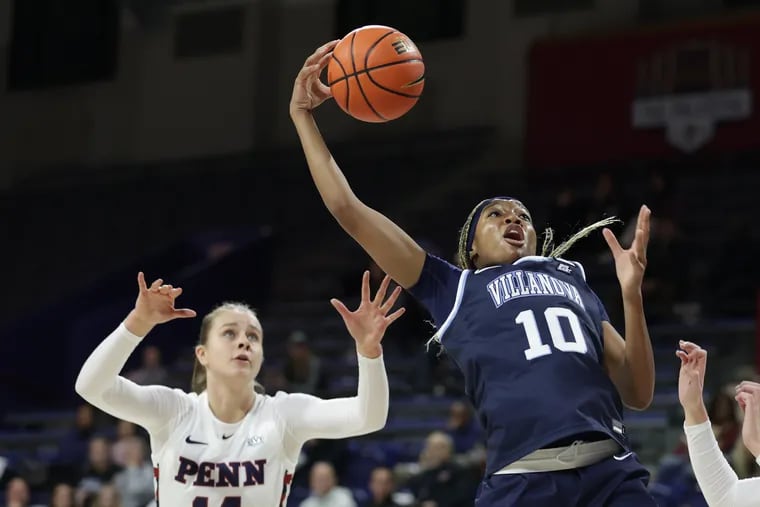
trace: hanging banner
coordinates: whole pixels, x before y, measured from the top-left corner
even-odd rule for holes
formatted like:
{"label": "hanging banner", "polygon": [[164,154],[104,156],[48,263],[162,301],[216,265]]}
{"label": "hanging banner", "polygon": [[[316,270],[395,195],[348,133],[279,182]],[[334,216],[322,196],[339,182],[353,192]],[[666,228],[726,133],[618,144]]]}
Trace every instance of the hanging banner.
{"label": "hanging banner", "polygon": [[526,163],[530,167],[564,167],[601,164],[640,159],[661,159],[691,153],[717,153],[760,148],[760,117],[755,103],[760,95],[760,15],[727,21],[695,23],[653,28],[606,36],[543,41],[536,44],[530,54],[525,146]]}

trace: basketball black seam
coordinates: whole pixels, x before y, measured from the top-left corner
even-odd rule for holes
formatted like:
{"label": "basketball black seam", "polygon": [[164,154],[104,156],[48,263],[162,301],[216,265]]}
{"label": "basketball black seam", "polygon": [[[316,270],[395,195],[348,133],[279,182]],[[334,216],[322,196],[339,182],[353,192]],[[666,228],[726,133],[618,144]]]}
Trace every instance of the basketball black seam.
{"label": "basketball black seam", "polygon": [[[368,61],[372,51],[383,39],[392,34],[395,33],[395,30],[391,30],[379,38],[369,47],[366,53],[365,58],[365,68],[367,71],[367,76],[372,83],[379,88],[391,93],[401,96],[409,98],[419,98],[419,95],[406,94],[383,86],[373,79],[369,71],[368,66]],[[418,81],[424,78],[424,73],[422,78],[418,78],[417,82]],[[353,70],[356,72],[356,69]]]}
{"label": "basketball black seam", "polygon": [[[335,60],[340,67],[345,79],[347,79],[347,74],[344,67],[343,66],[339,59],[338,59],[334,54],[330,57]],[[349,109],[349,103],[350,85],[349,87],[347,83],[346,90],[346,102],[345,102],[347,112]],[[332,86],[332,84],[331,84],[327,86]],[[339,81],[337,80],[332,83]]]}
{"label": "basketball black seam", "polygon": [[367,98],[360,81],[359,77],[356,73],[356,69],[354,51],[354,44],[356,32],[351,37],[350,51],[353,70],[357,83],[360,92],[365,101],[374,114],[378,116],[382,120],[387,121],[387,119],[377,112],[373,106]]}
{"label": "basketball black seam", "polygon": [[[372,83],[377,87],[390,93],[409,98],[418,98],[422,95],[416,95],[403,93],[393,89],[388,88],[380,84],[372,78],[371,73],[367,73],[367,76]],[[417,82],[421,82],[422,79],[424,79],[424,75],[414,81]]]}
{"label": "basketball black seam", "polygon": [[[348,74],[344,72],[344,76],[336,79],[326,85],[331,86],[343,80],[346,80],[355,75],[369,73],[370,71],[388,67],[403,64],[410,62],[423,62],[423,60],[419,58],[411,58],[409,59],[378,65]],[[343,68],[338,59],[333,56],[340,66],[342,70]]]}
{"label": "basketball black seam", "polygon": [[[368,61],[372,50],[385,38],[395,32],[395,30],[390,30],[376,40],[367,50],[365,54],[365,62],[364,60],[365,70],[368,66]],[[353,70],[356,72],[356,69]]]}

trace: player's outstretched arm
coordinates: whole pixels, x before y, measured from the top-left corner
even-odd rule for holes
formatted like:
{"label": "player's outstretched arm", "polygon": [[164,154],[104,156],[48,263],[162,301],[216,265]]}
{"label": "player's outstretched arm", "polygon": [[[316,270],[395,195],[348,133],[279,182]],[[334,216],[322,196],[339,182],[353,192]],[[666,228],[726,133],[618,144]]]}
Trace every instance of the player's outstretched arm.
{"label": "player's outstretched arm", "polygon": [[419,278],[425,259],[425,252],[411,237],[385,216],[367,206],[357,198],[326,145],[311,112],[331,96],[330,88],[321,81],[319,76],[328,63],[337,41],[332,41],[318,48],[305,62],[295,81],[290,107],[290,114],[301,142],[311,175],[325,205],[346,232],[354,238],[382,269],[404,288],[412,287]]}
{"label": "player's outstretched arm", "polygon": [[629,249],[623,249],[610,229],[604,229],[603,233],[614,259],[622,294],[625,324],[625,340],[621,336],[609,322],[603,322],[605,354],[605,365],[613,382],[621,396],[622,401],[629,407],[640,410],[646,409],[650,405],[654,395],[655,371],[653,353],[644,311],[641,287],[646,264],[646,251],[649,238],[650,222],[650,209],[643,205],[639,212],[635,237]]}
{"label": "player's outstretched arm", "polygon": [[387,419],[389,400],[388,380],[383,361],[381,342],[387,327],[404,313],[404,307],[389,314],[401,291],[399,286],[386,298],[386,293],[391,278],[386,276],[374,298],[370,297],[369,272],[365,272],[363,277],[361,304],[355,311],[349,311],[343,303],[333,298],[331,302],[343,319],[347,329],[355,341],[358,353],[359,373],[357,393],[356,397],[325,400],[302,394],[292,394],[282,401],[281,406],[290,434],[293,438],[292,446],[297,449],[304,441],[315,438],[344,438],[364,434],[382,429]]}
{"label": "player's outstretched arm", "polygon": [[[757,507],[760,496],[760,478],[739,480],[724,456],[714,435],[703,399],[703,390],[706,368],[707,352],[692,342],[680,341],[680,349],[676,353],[681,361],[679,376],[679,400],[685,413],[684,430],[686,434],[690,457],[694,474],[707,502],[710,507]],[[760,405],[756,403],[755,391],[760,395],[760,386],[744,383],[740,384],[736,398],[745,413],[743,436],[745,443],[756,456],[760,453]]]}
{"label": "player's outstretched arm", "polygon": [[103,341],[86,360],[78,376],[75,386],[76,392],[91,404],[116,417],[139,424],[149,430],[158,430],[180,411],[181,396],[175,391],[164,386],[140,386],[118,375],[128,358],[140,341],[155,325],[179,318],[195,317],[195,311],[187,309],[176,309],[173,304],[183,289],[164,284],[160,278],[147,287],[143,273],[138,273],[139,291],[135,306],[121,325]]}

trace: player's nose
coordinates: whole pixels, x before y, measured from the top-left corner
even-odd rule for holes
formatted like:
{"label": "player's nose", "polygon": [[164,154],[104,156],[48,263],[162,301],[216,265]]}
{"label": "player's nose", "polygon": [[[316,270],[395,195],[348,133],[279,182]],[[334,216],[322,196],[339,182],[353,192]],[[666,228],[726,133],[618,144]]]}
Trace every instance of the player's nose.
{"label": "player's nose", "polygon": [[522,223],[522,221],[518,214],[514,212],[509,212],[505,214],[505,223],[509,224],[513,223],[520,224]]}

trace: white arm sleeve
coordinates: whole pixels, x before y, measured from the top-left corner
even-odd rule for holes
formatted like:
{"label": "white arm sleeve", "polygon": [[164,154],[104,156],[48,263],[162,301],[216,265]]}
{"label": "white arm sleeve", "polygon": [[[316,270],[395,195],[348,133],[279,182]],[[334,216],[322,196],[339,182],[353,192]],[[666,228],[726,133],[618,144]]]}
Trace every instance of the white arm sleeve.
{"label": "white arm sleeve", "polygon": [[[692,465],[695,476],[707,502],[710,507],[760,507],[760,478],[755,478],[739,480],[722,453],[712,430],[710,420],[701,424],[690,426],[684,426]],[[738,440],[736,445],[743,445]]]}
{"label": "white arm sleeve", "polygon": [[304,442],[316,438],[345,438],[365,434],[382,429],[387,419],[389,403],[389,390],[387,376],[382,356],[372,359],[358,355],[359,374],[357,396],[349,398],[341,398],[325,400],[309,395],[296,393],[284,396],[279,400],[279,409],[287,429],[286,448],[290,455],[296,455]]}
{"label": "white arm sleeve", "polygon": [[94,406],[113,416],[142,426],[155,438],[162,440],[160,432],[176,417],[183,413],[186,403],[186,393],[163,386],[141,386],[119,375],[128,358],[142,338],[130,333],[122,323],[95,349],[85,362],[78,376],[75,386],[76,392]]}

